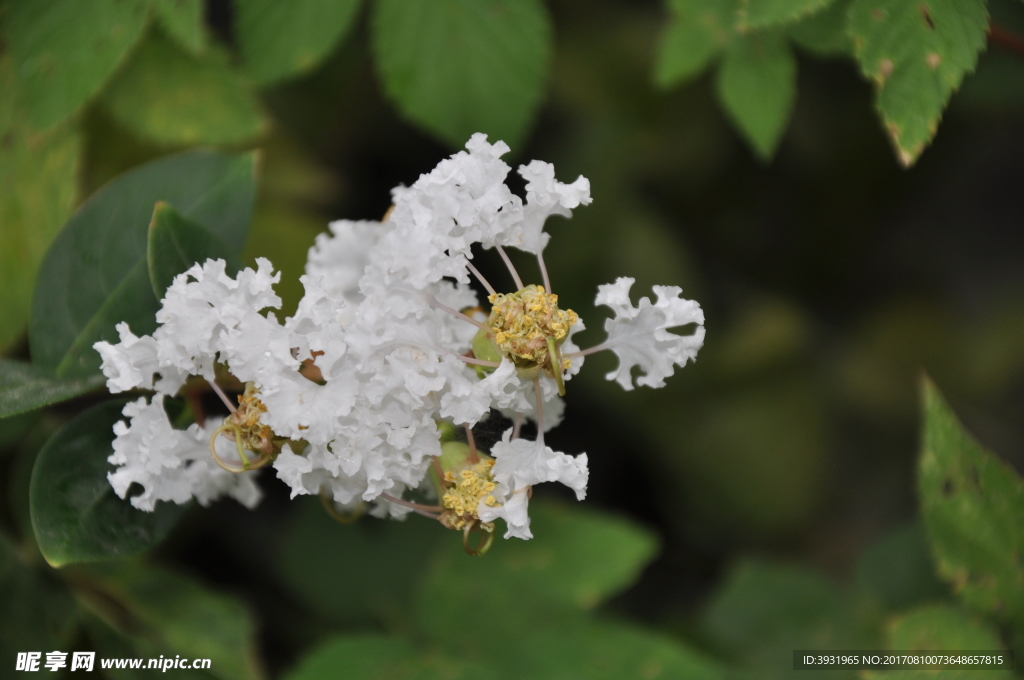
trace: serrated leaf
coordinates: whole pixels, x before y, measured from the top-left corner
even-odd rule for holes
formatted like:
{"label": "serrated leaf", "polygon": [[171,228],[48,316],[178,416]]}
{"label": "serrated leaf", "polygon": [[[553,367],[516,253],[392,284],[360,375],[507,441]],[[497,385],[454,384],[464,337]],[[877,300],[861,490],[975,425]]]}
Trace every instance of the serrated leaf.
{"label": "serrated leaf", "polygon": [[5,418],[70,399],[100,388],[106,380],[100,374],[77,379],[63,379],[27,363],[8,359],[0,359],[0,418]]}
{"label": "serrated leaf", "polygon": [[147,248],[147,261],[149,277],[155,297],[162,300],[176,276],[186,271],[197,263],[202,263],[209,259],[224,259],[228,264],[229,274],[233,275],[238,269],[235,256],[221,238],[201,225],[183,217],[167,203],[160,201],[155,206],[149,229]]}
{"label": "serrated leaf", "polygon": [[787,34],[796,44],[812,53],[822,56],[848,55],[853,53],[853,42],[847,30],[848,17],[851,0],[835,0],[824,9],[804,18],[797,23],[786,27]]}
{"label": "serrated leaf", "polygon": [[459,148],[476,132],[486,132],[492,141],[504,140],[514,147],[521,140],[541,100],[551,53],[552,29],[549,15],[541,0],[377,0],[372,19],[372,42],[375,62],[387,94],[405,117]]}
{"label": "serrated leaf", "polygon": [[[996,651],[1004,648],[997,632],[984,623],[953,607],[939,604],[920,608],[893,621],[887,628],[887,648],[891,650],[908,651]],[[892,680],[903,678],[910,680],[924,676],[965,680],[992,678],[996,680],[1007,680],[1016,676],[1008,670],[994,669],[976,670],[952,667],[947,671],[902,670],[885,672],[865,671],[862,677]]]}
{"label": "serrated leaf", "polygon": [[900,0],[855,0],[850,8],[849,26],[862,72],[875,82],[877,106],[901,164],[908,167],[913,164],[936,133],[942,113],[952,94],[959,86],[965,74],[973,72],[980,52],[985,47],[988,24],[988,13],[985,0],[923,0],[919,3]]}
{"label": "serrated leaf", "polygon": [[31,129],[18,98],[13,64],[8,56],[1,56],[0,61],[0,151],[2,157],[0,164],[0,312],[4,321],[0,328],[0,351],[18,340],[28,325],[33,288],[38,268],[51,241],[71,213],[74,203],[81,152],[80,134],[70,125],[61,125],[43,133]]}
{"label": "serrated leaf", "polygon": [[361,0],[293,0],[283,3],[273,0],[241,0],[235,3],[236,16],[235,31],[244,69],[259,85],[267,85],[311,70],[327,56],[349,31],[361,5]]}
{"label": "serrated leaf", "polygon": [[151,565],[122,564],[111,568],[84,568],[80,576],[88,585],[83,599],[93,612],[146,655],[159,653],[211,660],[209,674],[223,680],[256,680],[264,675],[256,650],[256,632],[253,617],[247,606],[237,598],[217,592],[178,572]]}
{"label": "serrated leaf", "polygon": [[1021,556],[1024,545],[1024,485],[1014,470],[981,447],[964,429],[935,386],[926,380],[923,386],[924,427],[923,442],[918,471],[918,489],[922,513],[940,576],[951,583],[958,597],[971,608],[1019,624],[1024,623],[1024,567]]}
{"label": "serrated leaf", "polygon": [[152,9],[166,33],[180,45],[189,51],[195,53],[201,52],[205,49],[207,41],[206,31],[204,23],[204,0],[150,0]]}
{"label": "serrated leaf", "polygon": [[84,204],[58,235],[41,266],[33,306],[29,340],[34,364],[66,378],[83,377],[97,372],[101,361],[91,345],[98,340],[118,341],[114,325],[125,320],[138,335],[154,330],[157,304],[150,282],[146,263],[148,227],[155,202],[165,200],[185,217],[195,221],[220,236],[232,251],[237,253],[244,241],[251,216],[255,187],[253,154],[230,156],[208,151],[193,151],[153,161],[114,179]]}
{"label": "serrated leaf", "polygon": [[744,31],[763,28],[793,22],[823,9],[836,0],[740,0],[737,16],[737,23],[739,30]]}
{"label": "serrated leaf", "polygon": [[[440,634],[458,624],[468,628],[504,626],[514,630],[518,624],[527,625],[540,614],[593,608],[608,597],[632,584],[657,548],[656,539],[647,531],[620,518],[590,510],[534,501],[530,509],[535,540],[525,541],[496,539],[496,544],[484,559],[468,559],[459,545],[438,555],[421,591],[418,604],[419,614],[424,630]],[[492,620],[498,611],[503,621]],[[489,606],[479,606],[486,600]]]}
{"label": "serrated leaf", "polygon": [[148,12],[148,4],[142,0],[91,0],[87,12],[74,0],[14,0],[6,7],[4,35],[19,76],[19,85],[26,108],[34,125],[40,128],[52,126],[78,110],[99,90],[125,57],[142,32]]}
{"label": "serrated leaf", "polygon": [[733,41],[726,52],[716,80],[716,89],[719,100],[733,122],[737,126],[759,157],[766,161],[773,156],[784,131],[796,96],[797,61],[783,35],[772,32],[746,35]]}
{"label": "serrated leaf", "polygon": [[124,400],[114,400],[97,405],[83,412],[63,427],[46,443],[36,459],[30,485],[30,507],[33,528],[40,551],[49,564],[56,567],[78,562],[86,562],[133,555],[142,552],[162,540],[174,525],[186,506],[159,502],[154,512],[143,512],[131,506],[130,501],[116,496],[106,476],[114,468],[106,460],[112,454],[113,426],[120,418]]}
{"label": "serrated leaf", "polygon": [[162,144],[177,145],[212,144],[222,145],[243,143],[261,135],[268,127],[254,94],[227,64],[226,54],[210,48],[201,57],[184,52],[173,42],[158,32],[152,32],[143,42],[124,69],[114,78],[102,98],[103,105],[123,125],[141,136]]}
{"label": "serrated leaf", "polygon": [[735,8],[735,0],[674,0],[670,3],[672,10],[672,16],[661,40],[655,72],[655,83],[662,87],[669,87],[699,75],[732,40]]}

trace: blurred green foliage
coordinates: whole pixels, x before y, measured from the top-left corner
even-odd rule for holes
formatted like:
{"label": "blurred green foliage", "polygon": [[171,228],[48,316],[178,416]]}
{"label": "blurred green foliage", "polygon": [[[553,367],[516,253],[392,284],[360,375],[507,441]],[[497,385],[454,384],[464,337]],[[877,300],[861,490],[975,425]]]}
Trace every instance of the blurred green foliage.
{"label": "blurred green foliage", "polygon": [[[7,673],[18,650],[91,649],[105,657],[213,657],[210,672],[171,671],[175,677],[262,678],[708,678],[789,676],[793,648],[1023,649],[1019,465],[1024,461],[1024,280],[1020,275],[1021,82],[1024,68],[1012,35],[1024,33],[1024,6],[1013,0],[671,0],[667,2],[450,0],[445,1],[94,0],[86,11],[72,0],[0,0],[0,484],[0,663]],[[596,202],[569,221],[553,220],[547,259],[559,295],[597,330],[593,286],[628,273],[643,296],[652,284],[680,284],[707,309],[710,334],[698,361],[660,390],[623,394],[600,377],[613,366],[600,354],[570,387],[567,423],[551,434],[554,447],[591,456],[590,498],[581,508],[538,497],[532,542],[499,542],[484,560],[468,559],[447,532],[425,522],[335,524],[314,501],[288,503],[268,478],[266,503],[257,511],[164,507],[147,516],[111,494],[106,460],[121,402],[106,400],[91,344],[127,319],[136,335],[151,330],[158,292],[174,274],[208,255],[271,259],[282,274],[283,316],[295,309],[306,251],[330,218],[380,218],[391,186],[410,182],[478,130],[511,143],[513,165],[537,157],[555,161],[560,178],[590,177]],[[1008,459],[1003,463],[976,443],[930,383],[917,398],[922,367],[937,380],[973,431]],[[923,444],[916,460],[914,431],[923,417]],[[145,559],[110,559],[152,549]]]}

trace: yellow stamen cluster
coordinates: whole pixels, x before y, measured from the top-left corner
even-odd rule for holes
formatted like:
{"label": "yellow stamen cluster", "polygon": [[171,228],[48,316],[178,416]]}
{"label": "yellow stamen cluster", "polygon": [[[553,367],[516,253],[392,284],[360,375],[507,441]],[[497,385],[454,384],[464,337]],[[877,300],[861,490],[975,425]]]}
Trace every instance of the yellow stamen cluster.
{"label": "yellow stamen cluster", "polygon": [[[267,412],[266,406],[258,399],[259,389],[252,383],[247,383],[243,394],[238,397],[239,407],[228,419],[241,429],[241,440],[243,447],[256,453],[270,454],[273,450],[273,442],[274,434],[270,427],[260,422],[261,415]],[[234,433],[230,430],[225,430],[225,435],[230,439],[234,439]]]}
{"label": "yellow stamen cluster", "polygon": [[[482,500],[486,506],[495,507],[499,504],[492,494],[496,486],[491,471],[495,462],[491,459],[485,459],[457,473],[449,471],[444,473],[444,479],[449,485],[442,499],[442,503],[446,510],[442,517],[442,521],[448,528],[460,530],[472,522],[478,520],[477,507]],[[492,521],[478,524],[483,531],[492,532],[494,527]]]}
{"label": "yellow stamen cluster", "polygon": [[[549,361],[549,338],[560,344],[567,336],[570,329],[578,320],[578,315],[571,310],[558,309],[558,295],[548,294],[542,286],[530,285],[515,293],[509,294],[493,294],[488,297],[493,307],[486,323],[491,330],[494,344],[500,352],[518,364],[533,364],[545,367]],[[561,369],[569,369],[570,360],[563,360]]]}

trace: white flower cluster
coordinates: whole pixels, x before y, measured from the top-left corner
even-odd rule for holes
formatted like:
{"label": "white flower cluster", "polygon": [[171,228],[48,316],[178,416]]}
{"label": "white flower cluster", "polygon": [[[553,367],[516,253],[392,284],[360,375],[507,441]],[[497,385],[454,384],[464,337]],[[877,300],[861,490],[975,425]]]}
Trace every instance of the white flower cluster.
{"label": "white flower cluster", "polygon": [[[581,177],[570,185],[555,181],[553,166],[536,160],[518,170],[527,181],[525,203],[503,183],[510,169],[500,158],[509,148],[478,134],[460,151],[410,186],[393,190],[394,208],[383,222],[335,221],[309,252],[302,299],[295,315],[282,323],[264,310],[281,306],[271,286],[279,280],[267,259],[231,278],[222,261],[207,261],[178,276],[166,293],[153,336],[135,337],[125,323],[119,325],[120,343],[96,343],[111,391],[154,390],[157,396],[128,404],[123,413],[131,422],[117,424],[111,483],[122,498],[133,481],[145,490],[131,502],[149,511],[157,500],[205,502],[228,493],[249,506],[259,500],[251,473],[234,475],[212,465],[206,443],[221,422],[174,431],[163,408],[164,397],[176,395],[190,375],[215,381],[215,364],[223,364],[238,381],[252,384],[264,409],[259,423],[277,437],[272,466],[294,495],[325,493],[343,508],[373,501],[375,513],[402,516],[416,506],[402,501],[403,492],[424,486],[428,468],[440,457],[439,421],[472,427],[496,408],[517,420],[493,449],[493,476],[475,514],[482,523],[504,518],[510,536],[530,538],[527,491],[534,483],[559,481],[585,496],[588,472],[586,454],[573,457],[545,446],[542,434],[562,417],[558,386],[577,372],[588,352],[608,348],[619,356],[621,366],[607,377],[632,390],[631,368],[640,366],[639,384],[660,387],[675,368],[694,358],[703,341],[703,315],[697,303],[679,298],[680,288],[656,287],[657,304],[645,298],[634,308],[628,296],[632,278],[600,287],[596,302],[611,307],[617,316],[606,321],[607,341],[581,353],[570,337],[584,326],[570,311],[572,329],[559,331],[557,350],[530,373],[521,357],[503,353],[498,362],[475,357],[470,351],[487,315],[465,316],[480,303],[470,284],[472,249],[514,247],[540,256],[550,236],[542,230],[549,215],[570,216],[573,208],[591,203],[588,180]],[[554,349],[553,341],[537,330],[539,315],[566,314],[550,306],[536,313],[527,305],[510,337]],[[519,424],[525,416],[539,422],[537,441],[518,438]],[[221,436],[214,445],[225,459],[236,447]],[[682,337],[667,329],[696,323],[696,333]]]}

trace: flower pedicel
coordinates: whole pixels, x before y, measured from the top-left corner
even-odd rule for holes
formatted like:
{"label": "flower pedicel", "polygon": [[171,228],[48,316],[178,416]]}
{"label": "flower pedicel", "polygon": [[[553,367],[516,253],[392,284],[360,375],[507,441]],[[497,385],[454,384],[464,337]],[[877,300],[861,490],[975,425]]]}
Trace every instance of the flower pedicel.
{"label": "flower pedicel", "polygon": [[[135,337],[125,323],[119,324],[120,343],[96,342],[110,391],[153,390],[157,394],[128,403],[116,428],[111,485],[123,499],[133,481],[144,489],[130,500],[135,507],[151,511],[157,501],[209,501],[227,494],[252,507],[260,500],[253,470],[269,465],[296,494],[321,494],[333,514],[359,512],[365,507],[378,516],[426,515],[462,533],[467,552],[481,555],[492,542],[495,519],[504,519],[508,537],[531,538],[528,504],[533,484],[558,481],[585,497],[588,474],[586,454],[568,455],[546,447],[543,435],[560,421],[565,383],[579,371],[587,354],[608,349],[619,357],[619,367],[607,376],[631,391],[638,366],[637,384],[654,387],[695,357],[704,340],[703,311],[673,286],[654,286],[657,301],[630,302],[630,277],[599,287],[596,302],[616,312],[605,324],[606,341],[581,351],[572,339],[585,325],[574,311],[559,308],[543,259],[545,219],[590,203],[589,182],[582,176],[570,185],[555,181],[553,166],[536,160],[518,170],[527,181],[525,203],[503,183],[510,169],[500,158],[509,148],[478,133],[457,153],[409,186],[392,190],[394,206],[382,222],[334,221],[311,249],[302,282],[306,290],[295,315],[281,323],[269,309],[282,304],[272,287],[281,277],[264,258],[232,278],[221,260],[209,260],[178,276],[166,292],[153,336]],[[224,421],[206,420],[183,431],[172,428],[162,402],[181,390],[191,375],[205,379],[233,412]],[[517,290],[501,294],[472,265],[474,245],[496,250],[508,267]],[[512,418],[514,424],[487,453],[476,448],[471,428],[496,408]],[[537,256],[543,284],[524,285],[506,253],[510,246]],[[488,292],[489,313],[482,313],[469,277],[476,277]],[[235,406],[216,382],[227,380],[246,387]],[[536,441],[519,437],[520,427],[527,417],[538,425]],[[464,427],[468,445],[441,435]],[[694,333],[680,336],[668,329],[694,324]],[[481,532],[474,548],[469,534]],[[434,501],[413,502],[406,494]]]}

